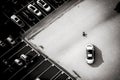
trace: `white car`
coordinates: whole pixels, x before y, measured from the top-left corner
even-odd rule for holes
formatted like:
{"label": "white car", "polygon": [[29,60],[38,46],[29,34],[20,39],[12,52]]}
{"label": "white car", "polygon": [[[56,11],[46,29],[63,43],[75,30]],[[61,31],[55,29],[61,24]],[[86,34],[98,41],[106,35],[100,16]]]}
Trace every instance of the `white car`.
{"label": "white car", "polygon": [[6,46],[6,42],[5,44],[4,42],[0,40],[0,47],[5,47]]}
{"label": "white car", "polygon": [[20,57],[22,60],[26,61],[28,57],[24,54],[21,54]]}
{"label": "white car", "polygon": [[37,0],[37,4],[41,7],[47,12],[48,12],[52,9],[51,8],[44,0]]}
{"label": "white car", "polygon": [[16,23],[18,26],[23,27],[25,26],[24,22],[18,17],[15,15],[13,15],[10,17],[12,21]]}
{"label": "white car", "polygon": [[93,44],[87,44],[86,47],[86,60],[88,64],[93,64],[95,60],[95,48]]}
{"label": "white car", "polygon": [[21,54],[20,56],[20,60],[21,59],[26,63],[32,63],[33,61],[33,57],[29,57],[29,56],[25,54]]}
{"label": "white car", "polygon": [[7,38],[7,41],[12,45],[14,45],[16,43],[15,40],[14,41],[11,35],[10,34]]}
{"label": "white car", "polygon": [[41,79],[37,77],[37,78],[34,79],[36,80],[41,80]]}
{"label": "white car", "polygon": [[41,16],[42,14],[40,10],[38,8],[31,4],[30,3],[27,7],[29,11],[38,16]]}
{"label": "white car", "polygon": [[23,62],[19,59],[15,59],[14,61],[18,66],[22,66],[23,64]]}

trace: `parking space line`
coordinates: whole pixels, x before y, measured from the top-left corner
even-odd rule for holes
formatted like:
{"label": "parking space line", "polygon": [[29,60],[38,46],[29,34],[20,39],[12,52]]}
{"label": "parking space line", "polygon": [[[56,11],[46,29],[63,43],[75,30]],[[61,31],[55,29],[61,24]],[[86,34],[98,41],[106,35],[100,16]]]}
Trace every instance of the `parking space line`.
{"label": "parking space line", "polygon": [[7,51],[2,55],[0,57],[1,58],[5,55],[10,51],[15,48],[15,47],[21,43],[21,41],[18,43]]}
{"label": "parking space line", "polygon": [[49,66],[47,69],[37,76],[38,77],[39,77],[52,67],[53,66]]}
{"label": "parking space line", "polygon": [[16,52],[11,56],[7,59],[9,60],[15,55],[19,52],[24,48],[27,46],[24,46]]}
{"label": "parking space line", "polygon": [[23,77],[19,80],[22,80],[31,73],[39,66],[46,60],[44,60],[36,66],[29,72]]}

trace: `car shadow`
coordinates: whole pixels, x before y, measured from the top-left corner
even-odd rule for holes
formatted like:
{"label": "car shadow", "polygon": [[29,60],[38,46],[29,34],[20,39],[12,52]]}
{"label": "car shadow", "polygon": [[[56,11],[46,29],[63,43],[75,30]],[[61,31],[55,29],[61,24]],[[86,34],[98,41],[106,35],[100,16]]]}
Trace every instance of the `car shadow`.
{"label": "car shadow", "polygon": [[103,62],[104,64],[104,61],[102,56],[102,52],[96,45],[95,47],[95,62],[91,65],[89,66],[95,67],[99,67]]}

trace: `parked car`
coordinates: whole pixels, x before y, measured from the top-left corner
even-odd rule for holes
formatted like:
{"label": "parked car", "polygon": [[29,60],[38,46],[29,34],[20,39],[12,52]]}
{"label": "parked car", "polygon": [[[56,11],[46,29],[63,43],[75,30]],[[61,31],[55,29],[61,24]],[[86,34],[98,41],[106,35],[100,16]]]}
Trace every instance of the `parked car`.
{"label": "parked car", "polygon": [[22,66],[23,65],[23,61],[20,59],[15,59],[14,61],[18,66]]}
{"label": "parked car", "polygon": [[0,47],[5,47],[6,45],[6,43],[1,40],[0,41]]}
{"label": "parked car", "polygon": [[31,57],[25,54],[21,54],[20,56],[20,60],[21,59],[27,64],[34,62],[33,61],[33,57]]}
{"label": "parked car", "polygon": [[12,21],[16,23],[18,26],[23,27],[25,26],[24,22],[17,16],[15,15],[13,15],[10,17]]}
{"label": "parked car", "polygon": [[31,4],[30,3],[27,7],[29,11],[38,16],[41,16],[42,14],[40,10],[35,6]]}
{"label": "parked car", "polygon": [[95,49],[93,44],[87,44],[86,47],[86,62],[89,64],[93,64],[95,60]]}
{"label": "parked car", "polygon": [[12,45],[14,45],[16,43],[12,36],[10,34],[7,38],[7,41]]}
{"label": "parked car", "polygon": [[37,78],[34,79],[36,80],[41,80],[41,79],[37,77]]}
{"label": "parked car", "polygon": [[26,61],[28,57],[26,56],[28,55],[22,54],[21,53],[20,58],[25,61]]}
{"label": "parked car", "polygon": [[37,0],[37,4],[47,12],[49,12],[51,10],[51,6],[47,5],[49,4],[47,3],[43,0]]}

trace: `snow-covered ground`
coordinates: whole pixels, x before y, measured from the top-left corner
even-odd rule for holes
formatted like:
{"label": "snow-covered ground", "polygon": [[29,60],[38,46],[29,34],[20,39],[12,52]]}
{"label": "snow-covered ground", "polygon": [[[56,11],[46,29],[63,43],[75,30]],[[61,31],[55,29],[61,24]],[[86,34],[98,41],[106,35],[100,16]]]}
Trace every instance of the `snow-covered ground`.
{"label": "snow-covered ground", "polygon": [[[84,80],[120,80],[120,53],[120,15],[116,13],[113,9],[115,8],[115,6],[119,0],[84,0],[84,1],[80,3],[66,13],[60,18],[53,23],[47,28],[38,34],[33,38],[29,41],[31,42],[39,48],[40,45],[43,45],[45,54],[62,66],[72,74],[74,75],[75,74],[71,71],[76,71],[81,77]],[[92,65],[88,65],[85,60],[86,56],[86,50],[85,45],[89,43],[91,43],[95,45],[96,52],[96,56],[95,63]],[[83,38],[82,33],[84,30],[87,34],[87,36]]]}

